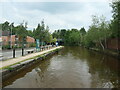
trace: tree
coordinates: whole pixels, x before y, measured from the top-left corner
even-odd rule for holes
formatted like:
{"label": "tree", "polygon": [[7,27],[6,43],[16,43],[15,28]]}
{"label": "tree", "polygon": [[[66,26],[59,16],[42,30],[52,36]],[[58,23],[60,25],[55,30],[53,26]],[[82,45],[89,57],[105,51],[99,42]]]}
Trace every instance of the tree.
{"label": "tree", "polygon": [[80,43],[80,32],[76,29],[67,30],[65,29],[60,29],[62,30],[58,30],[52,33],[54,34],[51,35],[54,35],[52,36],[58,39],[62,39],[65,45],[79,45]]}
{"label": "tree", "polygon": [[28,36],[33,37],[34,36],[32,30],[27,30],[27,34]]}
{"label": "tree", "polygon": [[33,34],[35,39],[39,39],[41,43],[42,42],[51,43],[52,37],[49,31],[49,27],[47,26],[45,27],[44,21],[41,21],[41,24],[38,24],[37,28],[33,30]]}
{"label": "tree", "polygon": [[55,38],[53,38],[52,41],[54,43],[58,40]]}
{"label": "tree", "polygon": [[112,36],[115,37],[120,37],[120,1],[118,0],[117,0],[113,2],[112,3],[111,5],[113,9],[112,13],[113,11],[113,19],[111,23],[112,25]]}
{"label": "tree", "polygon": [[80,43],[80,35],[79,31],[71,31],[69,38],[71,46],[72,45],[79,45]]}
{"label": "tree", "polygon": [[81,45],[84,45],[84,37],[86,33],[85,29],[84,28],[84,27],[80,29],[80,33],[81,41]]}
{"label": "tree", "polygon": [[24,27],[22,23],[16,27],[16,31],[18,36],[19,36],[19,40],[22,42],[23,42],[27,35],[27,31],[25,27]]}
{"label": "tree", "polygon": [[[107,38],[110,37],[111,33],[111,31],[110,31],[108,22],[106,21],[104,16],[101,16],[99,19],[97,16],[93,16],[92,18],[92,22],[93,22],[89,29],[89,31],[87,33],[86,40],[91,43],[92,42],[98,44],[102,47],[103,51],[105,48],[106,45],[107,47],[106,42]],[[103,44],[105,43],[105,45]],[[103,42],[104,40],[104,43]]]}
{"label": "tree", "polygon": [[2,26],[2,31],[10,31],[10,29],[9,22],[7,21],[3,23]]}
{"label": "tree", "polygon": [[84,28],[84,27],[80,29],[80,34],[81,32],[82,36],[86,34],[86,32]]}
{"label": "tree", "polygon": [[[16,27],[14,26],[14,23],[11,23],[9,27],[10,27],[10,31],[12,31],[12,35],[16,35],[17,34]],[[11,30],[12,29],[12,30]]]}

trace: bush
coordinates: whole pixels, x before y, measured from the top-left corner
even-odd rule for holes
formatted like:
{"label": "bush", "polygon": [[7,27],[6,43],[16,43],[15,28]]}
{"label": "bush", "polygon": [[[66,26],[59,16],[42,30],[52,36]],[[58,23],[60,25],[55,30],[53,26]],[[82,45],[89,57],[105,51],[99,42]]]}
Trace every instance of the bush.
{"label": "bush", "polygon": [[36,47],[36,44],[35,43],[31,43],[30,46],[31,47]]}
{"label": "bush", "polygon": [[10,45],[4,45],[3,44],[2,49],[10,49]]}

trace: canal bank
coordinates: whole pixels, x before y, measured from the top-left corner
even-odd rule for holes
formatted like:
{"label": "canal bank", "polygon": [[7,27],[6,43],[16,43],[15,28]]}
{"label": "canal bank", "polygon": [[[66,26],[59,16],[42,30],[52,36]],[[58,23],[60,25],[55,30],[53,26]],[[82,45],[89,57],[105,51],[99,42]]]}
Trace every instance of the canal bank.
{"label": "canal bank", "polygon": [[40,52],[34,53],[21,57],[13,59],[12,59],[5,61],[1,61],[0,63],[2,63],[2,66],[0,66],[1,70],[0,69],[0,73],[2,76],[2,80],[5,80],[11,76],[24,69],[31,66],[32,65],[37,63],[41,61],[41,60],[45,60],[45,58],[47,58],[49,56],[54,54],[63,48],[63,46],[57,46],[59,47],[50,48],[52,49],[42,51]]}
{"label": "canal bank", "polygon": [[112,50],[107,49],[103,50],[98,48],[88,48],[91,50],[98,52],[102,54],[105,54],[111,56],[115,58],[119,58],[120,60],[120,51]]}

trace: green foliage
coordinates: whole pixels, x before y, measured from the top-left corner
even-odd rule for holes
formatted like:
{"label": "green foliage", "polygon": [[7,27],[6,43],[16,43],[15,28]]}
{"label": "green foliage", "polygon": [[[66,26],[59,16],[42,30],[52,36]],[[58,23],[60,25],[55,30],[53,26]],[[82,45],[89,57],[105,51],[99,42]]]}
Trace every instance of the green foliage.
{"label": "green foliage", "polygon": [[76,29],[67,30],[65,29],[60,29],[62,30],[58,30],[54,32],[52,33],[54,34],[52,34],[54,38],[61,39],[63,40],[65,45],[80,45],[80,31]]}
{"label": "green foliage", "polygon": [[2,31],[10,31],[10,29],[9,22],[7,21],[3,23],[2,24]]}
{"label": "green foliage", "polygon": [[27,30],[27,34],[28,36],[33,37],[33,33],[32,30]]}
{"label": "green foliage", "polygon": [[35,47],[37,45],[35,43],[31,43],[30,46],[31,47]]}
{"label": "green foliage", "polygon": [[[68,40],[69,38],[69,42],[67,42],[71,45],[79,45],[80,43],[80,33],[77,29],[76,31],[74,30],[73,29],[69,35]],[[65,39],[67,39],[66,37]]]}
{"label": "green foliage", "polygon": [[87,47],[91,47],[96,44],[100,44],[98,45],[101,46],[103,49],[104,51],[105,46],[103,44],[104,41],[106,44],[106,39],[110,37],[111,33],[110,29],[109,28],[109,23],[106,21],[104,16],[101,16],[100,18],[96,16],[93,16],[92,19],[93,22],[89,29],[89,30],[86,35],[85,42],[87,46]]}
{"label": "green foliage", "polygon": [[4,45],[3,44],[2,49],[9,49],[10,47],[10,45]]}
{"label": "green foliage", "polygon": [[111,5],[113,9],[112,13],[113,11],[113,20],[111,21],[111,25],[112,27],[111,28],[112,32],[112,36],[115,37],[120,37],[120,1],[118,0],[117,0],[113,2],[112,3]]}
{"label": "green foliage", "polygon": [[47,25],[45,29],[45,26],[44,21],[42,21],[40,26],[40,24],[38,24],[37,28],[33,30],[33,34],[35,39],[39,39],[41,43],[42,42],[51,43],[53,38],[52,37],[52,36],[49,31],[49,27]]}
{"label": "green foliage", "polygon": [[52,35],[54,37],[52,38],[57,38],[57,39],[61,38],[60,32],[61,34],[60,30],[55,30]]}
{"label": "green foliage", "polygon": [[81,40],[81,44],[82,46],[86,43],[84,43],[86,32],[84,28],[84,27],[80,29]]}
{"label": "green foliage", "polygon": [[80,29],[80,32],[83,37],[86,33],[86,32],[84,28],[84,27]]}
{"label": "green foliage", "polygon": [[[53,41],[53,37],[51,33],[49,31],[49,27],[47,26],[45,27],[44,21],[41,21],[41,24],[38,24],[37,28],[34,28],[33,32],[32,30],[27,30],[27,22],[23,23],[19,24],[21,25],[14,26],[14,23],[10,23],[7,21],[5,22],[0,24],[2,28],[3,31],[10,31],[10,34],[12,31],[12,35],[17,35],[18,39],[19,37],[19,42],[16,42],[21,44],[22,46],[23,41],[25,44],[26,42],[26,37],[28,36],[36,38],[34,39],[38,39],[41,41],[39,42],[50,43]],[[3,48],[8,48],[8,46],[3,46]],[[29,45],[32,46],[36,46],[34,45]],[[56,41],[55,39],[54,41]],[[20,43],[20,42],[22,42],[22,43]]]}
{"label": "green foliage", "polygon": [[25,27],[21,24],[22,25],[20,25],[16,27],[17,33],[18,36],[22,39],[27,36],[27,31]]}
{"label": "green foliage", "polygon": [[57,40],[56,38],[52,38],[54,39],[51,41],[55,43]]}
{"label": "green foliage", "polygon": [[86,47],[93,47],[94,45],[94,48],[96,44],[99,44],[99,47],[100,45],[103,49],[104,51],[104,48],[107,48],[106,44],[106,40],[109,38],[114,37],[120,37],[120,2],[119,0],[117,1],[112,2],[112,5],[111,5],[113,9],[113,20],[111,20],[111,22],[106,21],[104,16],[99,17],[95,16],[92,17],[92,22],[93,22],[89,29],[89,30],[85,36],[84,39],[84,43]]}

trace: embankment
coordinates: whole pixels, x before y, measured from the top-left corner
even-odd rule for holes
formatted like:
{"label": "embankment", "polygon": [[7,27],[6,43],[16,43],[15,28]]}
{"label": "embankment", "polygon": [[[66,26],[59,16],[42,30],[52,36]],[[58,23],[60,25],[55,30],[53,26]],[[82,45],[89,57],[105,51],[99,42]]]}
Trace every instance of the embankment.
{"label": "embankment", "polygon": [[102,54],[105,54],[113,57],[116,58],[120,59],[120,53],[117,51],[110,50],[106,49],[104,50],[96,48],[88,48],[91,50],[98,52]]}

